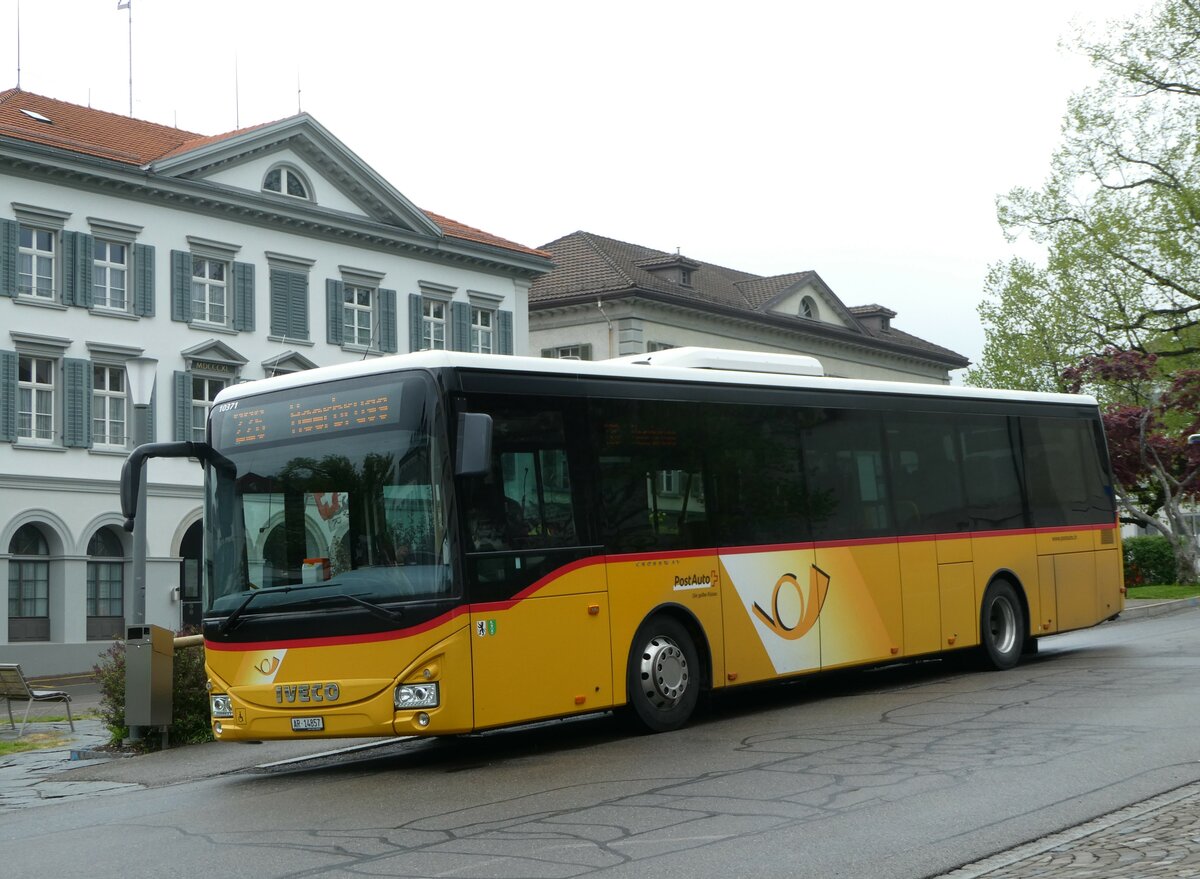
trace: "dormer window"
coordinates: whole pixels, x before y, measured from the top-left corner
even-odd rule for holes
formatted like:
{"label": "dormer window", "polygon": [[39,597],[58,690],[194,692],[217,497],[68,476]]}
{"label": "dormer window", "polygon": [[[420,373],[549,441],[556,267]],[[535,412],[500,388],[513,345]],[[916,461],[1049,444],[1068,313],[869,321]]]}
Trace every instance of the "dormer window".
{"label": "dormer window", "polygon": [[692,273],[690,269],[685,268],[680,270],[680,282],[682,286],[690,287],[692,280]]}
{"label": "dormer window", "polygon": [[267,172],[263,184],[263,190],[296,198],[308,200],[310,197],[308,187],[304,179],[297,170],[288,166],[278,166]]}
{"label": "dormer window", "polygon": [[816,301],[810,296],[804,296],[801,300],[799,310],[799,316],[812,320],[819,320],[819,311]]}

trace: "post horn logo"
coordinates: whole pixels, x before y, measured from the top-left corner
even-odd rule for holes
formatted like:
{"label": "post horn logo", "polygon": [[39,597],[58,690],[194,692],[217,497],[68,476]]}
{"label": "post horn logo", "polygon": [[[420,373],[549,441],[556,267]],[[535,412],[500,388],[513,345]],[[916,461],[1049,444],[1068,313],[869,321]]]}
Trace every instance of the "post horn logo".
{"label": "post horn logo", "polygon": [[[830,576],[816,566],[812,564],[807,584],[802,585],[795,574],[787,573],[781,576],[775,585],[771,602],[771,613],[766,612],[756,601],[753,606],[754,614],[778,636],[787,640],[799,640],[813,628],[821,612],[830,582]],[[781,597],[784,607],[781,613]],[[794,607],[798,603],[798,613]]]}
{"label": "post horn logo", "polygon": [[279,657],[273,656],[262,659],[260,663],[255,666],[256,670],[263,675],[269,677],[273,675],[277,670],[281,661]]}

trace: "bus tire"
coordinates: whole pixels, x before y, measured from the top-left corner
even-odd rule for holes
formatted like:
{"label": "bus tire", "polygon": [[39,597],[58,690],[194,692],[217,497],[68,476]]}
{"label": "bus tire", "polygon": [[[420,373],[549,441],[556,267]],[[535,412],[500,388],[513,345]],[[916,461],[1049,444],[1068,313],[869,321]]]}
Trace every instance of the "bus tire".
{"label": "bus tire", "polygon": [[981,610],[981,657],[987,666],[997,670],[1006,670],[1017,666],[1026,640],[1024,612],[1019,598],[1014,587],[1006,581],[998,580],[989,587],[984,597]]}
{"label": "bus tire", "polygon": [[684,625],[670,616],[658,614],[647,618],[637,630],[631,648],[627,671],[627,694],[632,716],[639,726],[649,732],[663,732],[678,729],[687,723],[696,708],[701,687],[701,667],[694,640]]}

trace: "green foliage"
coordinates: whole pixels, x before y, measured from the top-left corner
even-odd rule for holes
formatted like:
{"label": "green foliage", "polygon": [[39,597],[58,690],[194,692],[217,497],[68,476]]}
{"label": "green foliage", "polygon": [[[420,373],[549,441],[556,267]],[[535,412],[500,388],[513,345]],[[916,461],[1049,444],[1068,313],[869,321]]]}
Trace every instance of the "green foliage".
{"label": "green foliage", "polygon": [[[178,649],[174,654],[173,667],[172,721],[168,735],[173,744],[194,744],[212,740],[203,647]],[[102,655],[93,670],[101,690],[100,716],[110,734],[110,744],[120,746],[129,737],[129,729],[125,722],[126,688],[126,649],[124,641],[116,640]],[[159,736],[150,735],[137,745],[141,750],[153,750],[159,746]],[[177,634],[192,634],[185,631]]]}
{"label": "green foliage", "polygon": [[1174,551],[1169,541],[1161,535],[1138,536],[1123,540],[1123,547],[1125,574],[1125,582],[1128,587],[1152,585],[1174,584],[1176,580],[1176,563]]}

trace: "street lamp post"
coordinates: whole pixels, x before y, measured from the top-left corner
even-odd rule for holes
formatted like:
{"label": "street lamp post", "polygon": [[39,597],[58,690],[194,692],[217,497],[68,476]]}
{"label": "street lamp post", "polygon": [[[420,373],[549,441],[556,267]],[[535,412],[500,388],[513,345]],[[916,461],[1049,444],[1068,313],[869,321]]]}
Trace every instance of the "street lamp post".
{"label": "street lamp post", "polygon": [[[133,537],[133,557],[132,564],[134,600],[133,621],[135,625],[145,623],[146,603],[146,557],[147,553],[146,472],[144,466],[140,473],[137,498],[137,508],[140,513],[135,519]],[[149,357],[137,357],[126,361],[129,391],[134,409],[133,435],[138,445],[148,433],[149,408],[155,384],[157,360]]]}

